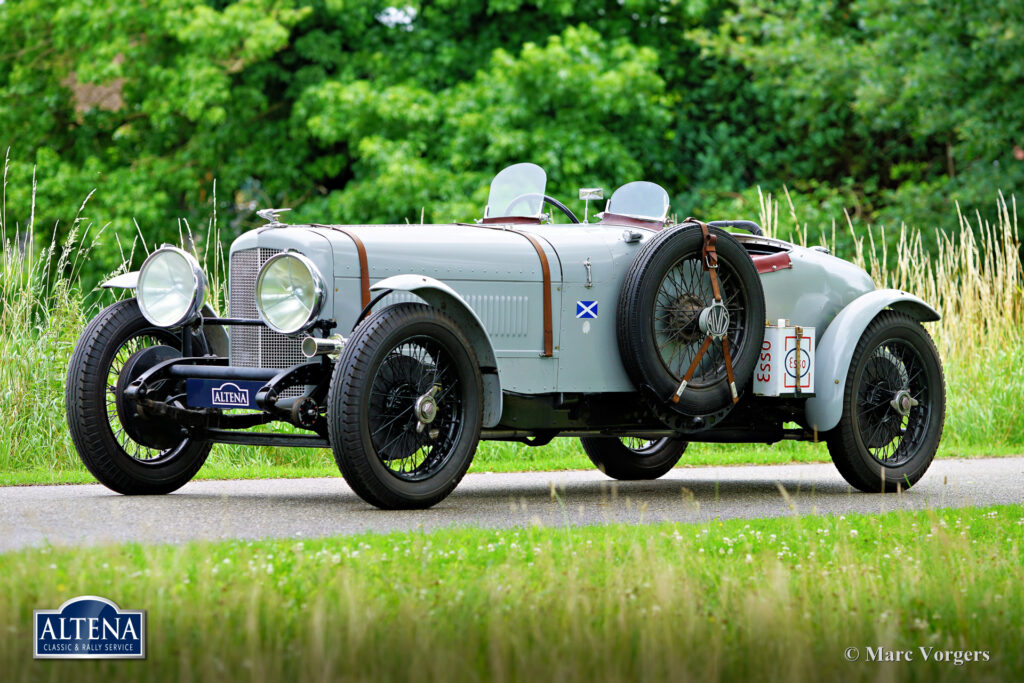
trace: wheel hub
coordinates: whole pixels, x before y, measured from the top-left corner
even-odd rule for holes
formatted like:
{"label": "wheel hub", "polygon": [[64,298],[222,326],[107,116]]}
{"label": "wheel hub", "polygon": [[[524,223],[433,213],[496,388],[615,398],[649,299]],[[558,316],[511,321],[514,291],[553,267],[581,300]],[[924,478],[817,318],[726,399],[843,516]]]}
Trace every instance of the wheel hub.
{"label": "wheel hub", "polygon": [[906,417],[910,413],[911,409],[919,404],[919,401],[913,398],[907,389],[902,389],[897,392],[895,396],[890,402],[890,406],[902,417]]}
{"label": "wheel hub", "polygon": [[440,389],[440,385],[434,385],[429,392],[421,396],[415,401],[414,408],[414,414],[418,422],[416,428],[416,432],[422,432],[426,426],[433,422],[437,415],[437,408],[436,395]]}
{"label": "wheel hub", "polygon": [[705,304],[691,293],[685,293],[672,302],[669,320],[668,329],[681,343],[688,344],[698,341],[700,337],[697,323]]}
{"label": "wheel hub", "polygon": [[719,340],[723,339],[728,331],[730,321],[730,317],[728,311],[722,302],[716,301],[700,312],[699,323],[700,329],[706,334],[714,338]]}
{"label": "wheel hub", "polygon": [[423,396],[416,400],[415,410],[417,418],[421,423],[430,424],[436,416],[437,408],[436,403],[431,396]]}
{"label": "wheel hub", "polygon": [[[129,385],[137,379],[146,371],[165,361],[181,357],[181,353],[175,348],[165,345],[159,345],[141,349],[130,356],[122,367],[113,390],[118,418],[125,433],[134,441],[148,448],[163,450],[172,448],[181,442],[185,435],[181,426],[171,421],[149,418],[144,415],[135,401],[127,398],[125,392]],[[151,392],[150,398],[161,401],[175,388],[175,384],[164,381],[159,383],[159,390]]]}

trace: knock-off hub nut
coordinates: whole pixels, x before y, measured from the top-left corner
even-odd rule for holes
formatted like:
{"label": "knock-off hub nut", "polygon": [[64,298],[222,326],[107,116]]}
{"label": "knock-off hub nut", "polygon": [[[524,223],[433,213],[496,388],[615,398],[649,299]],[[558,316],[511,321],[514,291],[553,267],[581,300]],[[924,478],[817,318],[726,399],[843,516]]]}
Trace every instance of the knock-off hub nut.
{"label": "knock-off hub nut", "polygon": [[890,402],[891,407],[901,416],[906,416],[910,413],[911,409],[920,403],[912,397],[909,391],[905,389],[900,389],[895,396]]}

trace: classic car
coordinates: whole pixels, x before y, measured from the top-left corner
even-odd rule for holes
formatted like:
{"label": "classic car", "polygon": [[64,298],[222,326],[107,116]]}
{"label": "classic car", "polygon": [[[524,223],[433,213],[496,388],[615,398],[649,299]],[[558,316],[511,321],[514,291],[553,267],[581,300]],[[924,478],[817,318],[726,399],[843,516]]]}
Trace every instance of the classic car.
{"label": "classic car", "polygon": [[652,182],[635,181],[618,188],[594,217],[588,202],[603,199],[600,188],[581,189],[585,220],[546,192],[546,174],[535,164],[516,164],[494,177],[482,217],[469,223],[375,225],[285,224],[278,209],[259,212],[268,223],[237,237],[230,249],[229,316],[220,318],[205,298],[208,281],[193,254],[167,245],[150,254],[139,271],[115,277],[104,286],[135,291],[98,313],[81,334],[68,369],[66,399],[69,427],[80,457],[100,482],[121,494],[167,494],[193,478],[215,442],[330,448],[347,483],[364,500],[382,508],[422,508],[444,500],[466,472],[481,439],[515,441],[540,448],[556,437],[576,437],[597,468],[617,479],[653,479],[671,470],[691,442],[824,441],[841,475],[855,488],[868,492],[910,487],[924,474],[936,452],[944,420],[944,377],[937,351],[921,323],[939,319],[936,309],[907,292],[876,288],[865,271],[817,246],[809,248],[765,236],[754,221],[670,221],[668,192]]}

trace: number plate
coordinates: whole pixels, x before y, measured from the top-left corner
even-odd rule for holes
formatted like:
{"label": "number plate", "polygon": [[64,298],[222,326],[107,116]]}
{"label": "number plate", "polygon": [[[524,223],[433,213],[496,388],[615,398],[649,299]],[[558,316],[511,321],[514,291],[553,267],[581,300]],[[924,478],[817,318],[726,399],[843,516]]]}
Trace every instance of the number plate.
{"label": "number plate", "polygon": [[255,401],[257,392],[264,386],[266,382],[258,381],[197,379],[191,378],[186,381],[188,406],[193,407],[236,408],[258,408]]}

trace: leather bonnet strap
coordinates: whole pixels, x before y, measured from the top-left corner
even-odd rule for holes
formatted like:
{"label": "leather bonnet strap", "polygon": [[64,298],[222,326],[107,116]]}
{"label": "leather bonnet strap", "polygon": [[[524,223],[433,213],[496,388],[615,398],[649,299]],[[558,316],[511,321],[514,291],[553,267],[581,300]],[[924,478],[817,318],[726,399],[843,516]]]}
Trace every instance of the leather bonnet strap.
{"label": "leather bonnet strap", "polygon": [[333,225],[313,224],[314,227],[327,228],[343,233],[353,241],[357,252],[360,272],[361,305],[365,308],[370,302],[370,286],[367,255],[365,245],[359,236],[355,233],[345,228]]}
{"label": "leather bonnet strap", "polygon": [[551,287],[551,274],[548,260],[542,245],[535,235],[516,230],[510,231],[521,235],[529,240],[538,255],[541,264],[543,284],[543,304],[544,326],[543,334],[544,350],[543,356],[548,357],[553,356],[552,306]]}
{"label": "leather bonnet strap", "polygon": [[543,357],[553,357],[553,334],[551,284],[551,274],[549,262],[541,242],[536,236],[520,230],[492,225],[461,223],[456,224],[462,226],[489,229],[520,235],[528,240],[536,251],[541,265],[543,287],[543,342],[544,346]]}

